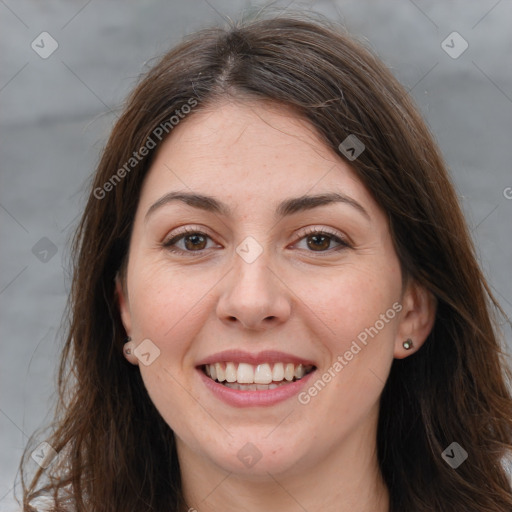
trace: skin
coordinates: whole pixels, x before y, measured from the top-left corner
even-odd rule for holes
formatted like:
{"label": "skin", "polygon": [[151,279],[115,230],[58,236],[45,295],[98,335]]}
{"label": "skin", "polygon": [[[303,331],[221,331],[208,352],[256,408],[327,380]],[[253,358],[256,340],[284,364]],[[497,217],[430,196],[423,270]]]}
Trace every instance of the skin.
{"label": "skin", "polygon": [[[376,431],[380,396],[394,358],[408,357],[419,348],[432,328],[436,307],[430,294],[413,282],[403,285],[399,262],[392,243],[386,216],[346,162],[322,143],[310,125],[284,108],[266,103],[230,99],[193,114],[179,124],[160,149],[144,183],[134,223],[125,280],[116,283],[122,319],[133,348],[146,338],[161,352],[147,367],[132,353],[126,357],[139,367],[151,399],[175,434],[186,502],[201,512],[250,510],[385,512],[389,510],[387,489],[377,468]],[[293,397],[272,406],[236,408],[217,399],[203,383],[195,367],[201,359],[226,349],[240,349],[255,353],[265,350],[277,350],[315,361],[319,376],[328,370],[364,329],[372,326],[396,302],[403,307],[306,406]],[[278,218],[275,207],[286,198],[334,192],[348,196],[365,208],[368,218],[352,205],[333,203]],[[158,207],[146,217],[149,208],[168,192],[195,192],[214,197],[231,209],[230,215],[208,212],[177,200]],[[209,235],[199,251],[182,239],[174,247],[190,253],[174,253],[162,245],[186,226]],[[250,264],[234,250],[249,235],[257,240],[264,252]],[[247,468],[236,455],[250,441],[262,456],[256,464]],[[334,237],[323,244],[304,231],[325,229],[351,244],[342,248]],[[406,351],[401,343],[411,337],[414,348]]]}

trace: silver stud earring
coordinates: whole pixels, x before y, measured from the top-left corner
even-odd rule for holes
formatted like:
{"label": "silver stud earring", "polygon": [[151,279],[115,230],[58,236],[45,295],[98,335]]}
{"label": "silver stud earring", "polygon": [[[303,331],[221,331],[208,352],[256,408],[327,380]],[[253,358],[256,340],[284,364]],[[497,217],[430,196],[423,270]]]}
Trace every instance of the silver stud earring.
{"label": "silver stud earring", "polygon": [[124,349],[124,353],[127,355],[130,355],[131,353],[131,345],[129,344],[131,341],[131,337],[128,336],[125,341]]}
{"label": "silver stud earring", "polygon": [[405,350],[407,350],[411,349],[414,345],[413,346],[413,342],[409,337],[407,340],[403,342],[403,346]]}

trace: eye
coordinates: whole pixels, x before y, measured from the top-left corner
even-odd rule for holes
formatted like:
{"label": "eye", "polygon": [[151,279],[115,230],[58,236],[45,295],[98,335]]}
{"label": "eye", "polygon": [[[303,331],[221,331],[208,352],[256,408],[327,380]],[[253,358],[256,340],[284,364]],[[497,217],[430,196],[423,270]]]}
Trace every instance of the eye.
{"label": "eye", "polygon": [[324,228],[323,229],[313,228],[309,228],[299,241],[295,246],[296,248],[308,250],[310,252],[327,252],[339,250],[350,247],[349,243],[339,234],[330,232]]}
{"label": "eye", "polygon": [[181,253],[201,252],[214,246],[213,241],[206,233],[193,229],[188,228],[183,230],[179,233],[163,242],[162,246],[172,252]]}
{"label": "eye", "polygon": [[[205,250],[220,246],[215,244],[209,235],[197,229],[186,228],[163,242],[162,246],[171,252],[184,254],[201,253]],[[318,252],[322,253],[340,250],[351,246],[340,234],[331,232],[323,228],[309,228],[293,247],[310,252]]]}

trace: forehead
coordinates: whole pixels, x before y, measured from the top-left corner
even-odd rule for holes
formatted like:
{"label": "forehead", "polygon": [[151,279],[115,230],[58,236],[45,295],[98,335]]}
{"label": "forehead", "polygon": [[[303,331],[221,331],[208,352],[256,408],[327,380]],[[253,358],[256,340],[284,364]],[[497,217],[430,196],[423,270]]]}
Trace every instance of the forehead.
{"label": "forehead", "polygon": [[180,122],[161,146],[145,181],[141,196],[141,205],[150,203],[171,190],[184,190],[214,195],[235,207],[244,205],[256,207],[276,202],[286,197],[335,192],[349,195],[366,204],[367,208],[377,214],[378,207],[351,167],[329,147],[324,144],[312,126],[286,107],[260,102],[236,101],[225,101],[196,112]]}

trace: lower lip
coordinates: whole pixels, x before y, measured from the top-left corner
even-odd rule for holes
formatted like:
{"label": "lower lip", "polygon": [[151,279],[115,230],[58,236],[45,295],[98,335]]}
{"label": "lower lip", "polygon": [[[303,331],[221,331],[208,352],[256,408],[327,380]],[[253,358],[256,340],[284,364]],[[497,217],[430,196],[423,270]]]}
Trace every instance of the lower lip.
{"label": "lower lip", "polygon": [[281,385],[271,390],[259,390],[251,391],[235,390],[227,387],[207,377],[201,369],[197,369],[203,382],[214,395],[231,406],[239,407],[270,406],[288,399],[298,394],[302,388],[306,386],[308,382],[312,377],[316,370],[311,372],[299,380]]}

